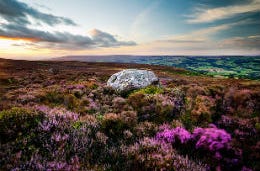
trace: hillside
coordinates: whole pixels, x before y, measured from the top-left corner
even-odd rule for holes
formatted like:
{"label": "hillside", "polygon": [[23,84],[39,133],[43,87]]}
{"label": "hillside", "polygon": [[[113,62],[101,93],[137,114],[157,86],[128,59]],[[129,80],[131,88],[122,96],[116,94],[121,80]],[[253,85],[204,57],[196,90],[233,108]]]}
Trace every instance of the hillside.
{"label": "hillside", "polygon": [[[260,170],[260,152],[260,81],[253,80],[211,77],[174,67],[142,64],[82,62],[70,61],[20,61],[0,59],[0,170],[121,170],[251,170]],[[160,80],[161,87],[151,86],[122,96],[106,86],[106,82],[112,74],[127,68],[134,68],[150,70],[154,71]]]}
{"label": "hillside", "polygon": [[169,66],[181,68],[198,73],[214,77],[231,78],[239,78],[248,79],[259,80],[260,76],[260,56],[155,56],[143,56],[121,55],[108,55],[106,56],[67,56],[55,58],[52,60],[65,61],[70,61],[93,62],[100,62],[123,63],[128,63],[149,64],[156,65]]}

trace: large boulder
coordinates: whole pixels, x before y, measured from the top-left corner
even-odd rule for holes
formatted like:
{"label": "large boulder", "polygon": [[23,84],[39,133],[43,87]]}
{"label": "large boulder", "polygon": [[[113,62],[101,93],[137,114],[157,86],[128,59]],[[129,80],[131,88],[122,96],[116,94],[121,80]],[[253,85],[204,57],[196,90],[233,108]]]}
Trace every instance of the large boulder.
{"label": "large boulder", "polygon": [[107,82],[107,85],[111,87],[118,92],[123,93],[121,92],[126,92],[137,89],[143,88],[150,85],[157,85],[159,82],[159,80],[157,76],[151,71],[134,69],[126,69],[112,75]]}

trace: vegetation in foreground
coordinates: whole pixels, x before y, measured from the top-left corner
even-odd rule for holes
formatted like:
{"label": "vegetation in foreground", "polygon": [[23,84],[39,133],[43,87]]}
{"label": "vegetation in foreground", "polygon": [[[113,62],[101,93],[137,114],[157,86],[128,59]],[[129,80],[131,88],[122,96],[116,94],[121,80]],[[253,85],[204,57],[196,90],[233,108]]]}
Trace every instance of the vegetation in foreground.
{"label": "vegetation in foreground", "polygon": [[[260,148],[259,134],[260,130],[259,110],[260,104],[260,83],[256,81],[213,78],[201,76],[192,76],[185,71],[168,67],[140,65],[83,63],[77,62],[34,62],[1,60],[0,107],[0,170],[186,170],[259,170]],[[105,85],[111,74],[124,68],[136,68],[151,69],[156,72],[160,79],[160,87],[149,87],[121,96]]]}

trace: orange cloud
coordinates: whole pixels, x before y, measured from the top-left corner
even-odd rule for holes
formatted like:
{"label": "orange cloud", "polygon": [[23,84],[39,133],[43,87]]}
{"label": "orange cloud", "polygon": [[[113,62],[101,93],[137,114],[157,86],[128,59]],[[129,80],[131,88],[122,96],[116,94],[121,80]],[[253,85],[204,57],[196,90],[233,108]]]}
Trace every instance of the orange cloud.
{"label": "orange cloud", "polygon": [[15,40],[21,40],[25,41],[34,42],[39,41],[39,39],[35,38],[19,37],[12,37],[4,36],[0,36],[0,39]]}

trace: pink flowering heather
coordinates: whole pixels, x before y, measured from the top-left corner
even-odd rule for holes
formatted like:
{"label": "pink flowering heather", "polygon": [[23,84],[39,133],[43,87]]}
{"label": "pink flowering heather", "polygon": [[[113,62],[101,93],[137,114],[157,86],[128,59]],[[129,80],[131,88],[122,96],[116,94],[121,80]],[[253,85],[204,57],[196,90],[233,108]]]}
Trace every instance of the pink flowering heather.
{"label": "pink flowering heather", "polygon": [[167,79],[161,79],[160,81],[161,85],[166,86],[168,82],[167,83]]}
{"label": "pink flowering heather", "polygon": [[68,164],[65,162],[49,162],[48,165],[49,169],[48,167],[47,171],[51,171],[52,169],[57,170],[64,170],[67,166],[68,168]]}
{"label": "pink flowering heather", "polygon": [[[139,140],[139,142],[138,142],[133,145],[126,147],[123,148],[123,154],[127,156],[130,160],[132,162],[128,163],[131,165],[129,170],[173,170],[184,171],[188,170],[199,171],[206,171],[206,166],[200,163],[198,164],[188,158],[187,156],[185,157],[177,153],[171,144],[153,138],[144,137],[143,139]],[[130,168],[134,166],[139,166],[139,168]]]}
{"label": "pink flowering heather", "polygon": [[69,137],[70,136],[66,134],[62,135],[61,133],[55,132],[57,133],[53,133],[51,138],[56,142],[61,142],[67,140]]}
{"label": "pink flowering heather", "polygon": [[131,165],[131,166],[136,164],[132,164],[134,163],[138,163],[142,165],[142,167],[140,168],[136,168],[133,170],[152,170],[150,169],[159,170],[168,170],[172,167],[173,163],[173,157],[175,153],[175,152],[171,145],[167,143],[159,141],[153,138],[150,138],[146,137],[137,142],[133,145],[126,147],[123,149],[124,153],[128,158],[132,158],[134,159]]}
{"label": "pink flowering heather", "polygon": [[90,98],[89,99],[89,108],[92,109],[97,110],[98,108],[98,107],[94,100]]}
{"label": "pink flowering heather", "polygon": [[252,171],[252,169],[248,168],[244,166],[243,166],[241,170],[242,171]]}
{"label": "pink flowering heather", "polygon": [[[196,148],[203,148],[209,150],[213,152],[217,152],[219,150],[224,149],[228,149],[231,141],[231,138],[230,134],[225,131],[226,130],[215,128],[217,127],[212,127],[210,128],[195,128],[193,132],[193,137],[198,140],[196,144]],[[219,154],[215,153],[218,159],[220,154]]]}
{"label": "pink flowering heather", "polygon": [[185,129],[181,127],[174,128],[172,129],[166,127],[168,126],[164,126],[165,128],[164,130],[158,133],[157,132],[156,139],[165,141],[166,142],[171,143],[175,143],[177,139],[178,140],[183,144],[183,143],[187,143],[191,138],[191,134]]}
{"label": "pink flowering heather", "polygon": [[41,122],[40,121],[39,126],[40,130],[45,131],[49,131],[52,127],[53,124],[52,123],[47,121],[48,120],[45,120]]}
{"label": "pink flowering heather", "polygon": [[74,85],[67,85],[67,89],[71,90],[74,89],[84,89],[85,87],[85,86],[80,84],[76,84]]}
{"label": "pink flowering heather", "polygon": [[166,129],[172,129],[172,126],[168,124],[165,123],[159,126],[159,131],[162,131]]}
{"label": "pink flowering heather", "polygon": [[26,102],[34,100],[36,97],[32,94],[28,94],[30,93],[26,94],[23,94],[18,96],[17,99],[21,102]]}
{"label": "pink flowering heather", "polygon": [[[55,130],[58,128],[64,128],[68,126],[71,122],[76,121],[78,120],[79,116],[77,113],[72,112],[65,110],[67,109],[59,108],[50,108],[46,106],[35,106],[36,111],[43,113],[45,115],[45,119],[38,123],[38,129],[46,133],[52,132],[53,128]],[[56,135],[54,133],[52,139],[57,142],[63,139],[67,139],[69,137],[61,137],[61,135]]]}
{"label": "pink flowering heather", "polygon": [[58,116],[65,119],[70,119],[74,121],[76,121],[79,117],[79,115],[78,114],[67,110],[63,108],[56,108],[58,107],[52,108],[47,107],[49,106],[45,106],[41,105],[43,106],[37,106],[35,107],[36,111],[42,112],[43,113],[50,117],[53,116]]}
{"label": "pink flowering heather", "polygon": [[79,170],[80,166],[79,162],[79,158],[76,156],[72,158],[71,159],[70,163],[68,163],[64,161],[56,161],[48,162],[47,165],[47,171],[54,171],[52,170],[59,171],[74,171]]}

